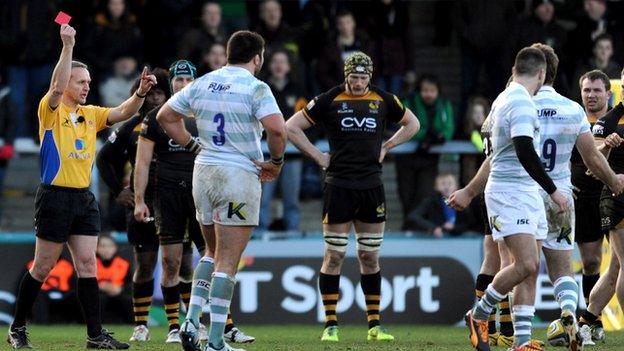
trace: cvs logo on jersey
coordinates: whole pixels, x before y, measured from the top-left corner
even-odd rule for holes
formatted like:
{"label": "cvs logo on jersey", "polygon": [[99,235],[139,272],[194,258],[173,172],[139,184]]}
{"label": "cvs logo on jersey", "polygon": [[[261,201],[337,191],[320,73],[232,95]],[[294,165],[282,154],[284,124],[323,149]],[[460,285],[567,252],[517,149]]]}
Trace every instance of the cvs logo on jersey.
{"label": "cvs logo on jersey", "polygon": [[368,117],[366,118],[350,117],[346,117],[341,120],[341,125],[345,128],[360,128],[375,129],[377,126],[377,122],[375,118]]}

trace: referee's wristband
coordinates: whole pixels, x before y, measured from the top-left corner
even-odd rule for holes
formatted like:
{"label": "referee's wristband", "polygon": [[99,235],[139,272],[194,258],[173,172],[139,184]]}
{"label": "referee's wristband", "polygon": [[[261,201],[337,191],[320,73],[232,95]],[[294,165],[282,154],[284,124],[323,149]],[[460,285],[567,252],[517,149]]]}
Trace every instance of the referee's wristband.
{"label": "referee's wristband", "polygon": [[284,161],[284,156],[282,156],[278,158],[272,157],[271,156],[271,160],[270,158],[271,163],[277,166],[279,166],[283,165]]}
{"label": "referee's wristband", "polygon": [[145,95],[141,95],[138,93],[138,89],[136,92],[135,90],[135,95],[138,97],[142,99],[146,97],[146,93]]}
{"label": "referee's wristband", "polygon": [[200,153],[201,149],[201,144],[198,142],[192,137],[191,137],[189,141],[184,147],[187,150],[191,152],[196,155]]}

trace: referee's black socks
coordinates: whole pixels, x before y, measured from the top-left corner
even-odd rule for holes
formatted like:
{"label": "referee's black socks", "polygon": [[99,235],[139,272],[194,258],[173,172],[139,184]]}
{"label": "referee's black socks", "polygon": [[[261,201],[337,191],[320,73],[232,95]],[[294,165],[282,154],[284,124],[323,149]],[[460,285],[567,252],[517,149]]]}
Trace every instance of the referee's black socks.
{"label": "referee's black socks", "polygon": [[43,283],[33,278],[29,271],[27,271],[22,278],[17,296],[14,320],[11,325],[11,329],[18,328],[24,326],[26,323],[27,314],[31,311]]}
{"label": "referee's black socks", "polygon": [[78,300],[80,304],[87,327],[87,333],[90,338],[94,338],[100,336],[102,332],[100,309],[100,301],[99,288],[97,280],[94,276],[89,278],[77,278],[77,292]]}

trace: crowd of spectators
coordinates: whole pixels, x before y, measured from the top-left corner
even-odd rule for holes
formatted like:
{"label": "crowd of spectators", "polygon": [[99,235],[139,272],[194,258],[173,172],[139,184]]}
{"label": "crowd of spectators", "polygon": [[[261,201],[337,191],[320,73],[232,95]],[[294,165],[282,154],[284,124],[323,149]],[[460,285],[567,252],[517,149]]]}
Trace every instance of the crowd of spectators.
{"label": "crowd of spectators", "polygon": [[[227,62],[225,44],[232,31],[251,28],[266,39],[265,63],[261,76],[271,87],[285,116],[289,116],[317,94],[343,82],[342,60],[355,50],[370,54],[375,64],[374,84],[399,96],[418,116],[422,129],[415,137],[419,147],[413,152],[396,156],[397,183],[405,221],[402,227],[409,228],[408,217],[434,194],[434,181],[438,173],[439,154],[429,152],[432,146],[454,139],[470,140],[479,150],[478,131],[493,99],[504,87],[510,73],[511,60],[518,49],[536,42],[543,42],[553,47],[561,59],[561,70],[554,87],[561,93],[578,100],[578,77],[587,70],[599,68],[613,78],[619,78],[624,54],[624,20],[618,17],[624,8],[624,2],[599,0],[518,0],[514,1],[452,0],[429,3],[389,0],[356,1],[320,0],[287,1],[269,0],[212,1],[200,0],[107,0],[85,1],[53,0],[4,0],[0,6],[0,78],[0,118],[0,186],[8,160],[13,156],[12,143],[14,136],[37,139],[36,105],[47,88],[60,46],[54,18],[59,9],[69,13],[78,32],[75,57],[89,64],[92,80],[89,102],[112,106],[124,100],[143,65],[167,68],[174,59],[188,59],[195,63],[201,75],[221,67]],[[318,184],[317,169],[304,158],[293,157],[286,164],[280,181],[264,187],[262,229],[271,228],[271,199],[278,188],[282,198],[284,218],[277,228],[296,231],[299,226],[299,197],[315,196],[315,192],[298,186],[303,182]],[[444,85],[450,77],[437,77],[418,65],[417,47],[421,45],[457,48],[461,79],[457,87]],[[414,29],[428,26],[418,12],[424,5],[434,8],[433,38],[428,42],[413,40]],[[464,183],[479,165],[480,155],[463,158],[460,183]],[[315,138],[322,137],[322,131],[311,131]],[[456,95],[445,95],[444,91],[458,91]]]}

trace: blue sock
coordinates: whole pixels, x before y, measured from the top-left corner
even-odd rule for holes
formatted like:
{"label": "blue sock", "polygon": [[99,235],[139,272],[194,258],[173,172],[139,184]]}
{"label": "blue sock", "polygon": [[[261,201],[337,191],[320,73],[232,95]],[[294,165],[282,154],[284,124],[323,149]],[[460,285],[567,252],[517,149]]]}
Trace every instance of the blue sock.
{"label": "blue sock", "polygon": [[564,276],[559,278],[554,284],[554,294],[556,299],[559,304],[562,311],[567,310],[575,314],[577,307],[578,295],[579,287],[576,281],[572,277],[568,276]]}
{"label": "blue sock", "polygon": [[490,283],[485,291],[481,299],[477,303],[473,309],[473,318],[477,320],[487,321],[491,312],[496,305],[505,298],[505,296],[496,291]]}
{"label": "blue sock", "polygon": [[209,297],[210,291],[210,281],[214,268],[214,263],[213,258],[204,256],[202,257],[194,271],[192,285],[191,297],[189,307],[186,318],[191,320],[195,327],[199,325],[201,316],[203,311],[203,307],[206,303]]}
{"label": "blue sock", "polygon": [[532,332],[532,320],[534,315],[535,309],[533,306],[525,305],[514,305],[513,308],[513,315],[514,337],[514,346],[520,346],[530,341]]}
{"label": "blue sock", "polygon": [[215,272],[212,279],[210,293],[210,318],[209,343],[212,348],[219,349],[223,348],[224,344],[223,336],[235,284],[234,278],[230,277],[226,274],[221,272]]}

